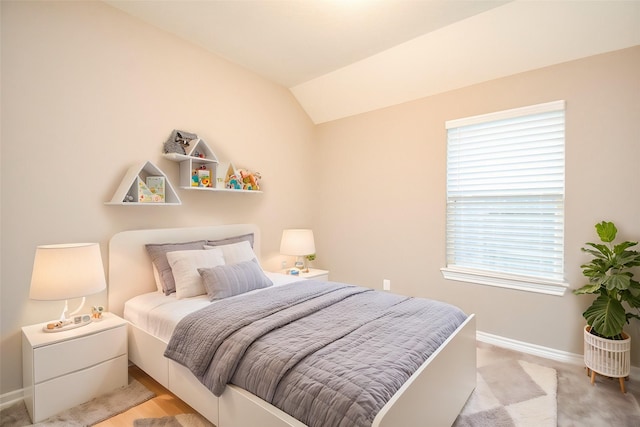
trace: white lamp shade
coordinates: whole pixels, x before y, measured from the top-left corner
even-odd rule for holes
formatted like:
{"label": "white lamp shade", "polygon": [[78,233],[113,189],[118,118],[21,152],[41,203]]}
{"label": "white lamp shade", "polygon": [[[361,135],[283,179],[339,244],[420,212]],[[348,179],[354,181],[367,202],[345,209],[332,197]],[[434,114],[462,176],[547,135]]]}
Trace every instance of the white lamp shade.
{"label": "white lamp shade", "polygon": [[280,249],[280,253],[286,255],[304,256],[314,254],[315,252],[315,244],[312,230],[308,229],[287,229],[283,231]]}
{"label": "white lamp shade", "polygon": [[82,297],[100,292],[106,288],[106,284],[99,243],[80,243],[76,244],[46,245],[36,247],[29,297],[36,300],[63,300]]}

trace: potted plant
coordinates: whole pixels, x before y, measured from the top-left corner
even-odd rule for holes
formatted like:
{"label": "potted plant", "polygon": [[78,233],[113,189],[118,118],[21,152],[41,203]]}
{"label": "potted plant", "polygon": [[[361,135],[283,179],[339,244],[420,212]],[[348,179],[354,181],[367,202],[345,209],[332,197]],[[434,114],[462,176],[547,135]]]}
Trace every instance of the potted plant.
{"label": "potted plant", "polygon": [[639,243],[629,241],[613,244],[618,230],[612,222],[602,221],[594,226],[602,243],[587,243],[583,251],[594,256],[591,261],[581,266],[584,275],[590,282],[586,285],[573,291],[576,295],[587,294],[596,294],[596,298],[583,314],[587,322],[584,330],[585,348],[585,363],[591,375],[591,383],[595,381],[595,372],[606,376],[620,378],[621,389],[624,393],[624,378],[630,374],[630,337],[622,331],[624,326],[632,318],[640,319],[640,283],[634,279],[632,268],[640,265],[640,252],[631,249]]}
{"label": "potted plant", "polygon": [[309,266],[311,265],[308,263],[316,259],[316,254],[314,253],[304,256],[304,259],[303,266],[300,270],[300,271],[305,273],[309,273]]}

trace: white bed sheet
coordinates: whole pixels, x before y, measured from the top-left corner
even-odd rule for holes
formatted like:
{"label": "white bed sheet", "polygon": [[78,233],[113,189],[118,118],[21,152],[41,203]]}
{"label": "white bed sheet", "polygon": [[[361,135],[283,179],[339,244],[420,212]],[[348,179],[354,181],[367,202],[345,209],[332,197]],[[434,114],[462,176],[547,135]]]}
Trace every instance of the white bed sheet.
{"label": "white bed sheet", "polygon": [[[152,292],[137,296],[127,301],[124,308],[124,318],[134,325],[168,343],[175,327],[182,318],[191,313],[216,302],[211,302],[206,295],[182,299],[177,299],[174,293],[167,296],[159,292]],[[298,277],[277,273],[265,272],[274,285],[278,286],[303,280]],[[246,294],[254,293],[263,291],[265,289],[257,289]]]}

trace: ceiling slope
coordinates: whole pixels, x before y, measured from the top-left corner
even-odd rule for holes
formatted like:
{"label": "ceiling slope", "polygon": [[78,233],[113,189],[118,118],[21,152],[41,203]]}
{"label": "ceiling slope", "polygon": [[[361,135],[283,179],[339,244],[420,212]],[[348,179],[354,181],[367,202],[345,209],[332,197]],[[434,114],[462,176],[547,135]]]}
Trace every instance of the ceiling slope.
{"label": "ceiling slope", "polygon": [[510,0],[246,0],[103,0],[109,4],[158,27],[174,34],[286,87],[291,87],[355,62],[429,32],[503,4]]}
{"label": "ceiling slope", "polygon": [[326,122],[522,72],[640,44],[640,0],[547,0],[269,0],[103,0],[109,4],[246,68],[290,89],[314,123]]}
{"label": "ceiling slope", "polygon": [[540,2],[528,1],[516,1],[439,29],[347,66],[291,88],[292,92],[315,123],[321,123],[405,102],[486,81],[555,64],[633,46],[640,44],[640,2],[605,1],[601,2],[569,1]]}

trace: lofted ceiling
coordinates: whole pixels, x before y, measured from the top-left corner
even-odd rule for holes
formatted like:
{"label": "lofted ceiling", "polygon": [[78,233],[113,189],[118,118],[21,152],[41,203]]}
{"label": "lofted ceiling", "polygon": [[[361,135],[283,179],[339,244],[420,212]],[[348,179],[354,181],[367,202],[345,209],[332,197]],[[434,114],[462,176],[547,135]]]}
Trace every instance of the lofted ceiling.
{"label": "lofted ceiling", "polygon": [[108,4],[185,39],[290,89],[314,122],[321,123],[537,68],[640,44],[640,1],[514,0],[146,0],[103,0]]}

